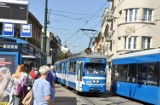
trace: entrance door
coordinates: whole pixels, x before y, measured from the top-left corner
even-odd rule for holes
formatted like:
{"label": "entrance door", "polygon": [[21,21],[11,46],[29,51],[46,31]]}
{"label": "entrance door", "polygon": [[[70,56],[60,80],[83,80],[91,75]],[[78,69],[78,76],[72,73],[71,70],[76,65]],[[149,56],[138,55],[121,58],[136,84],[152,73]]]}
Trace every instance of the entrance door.
{"label": "entrance door", "polygon": [[78,66],[76,67],[78,67],[77,71],[78,69],[77,76],[77,89],[78,91],[82,91],[82,81],[83,67],[83,61],[77,61]]}

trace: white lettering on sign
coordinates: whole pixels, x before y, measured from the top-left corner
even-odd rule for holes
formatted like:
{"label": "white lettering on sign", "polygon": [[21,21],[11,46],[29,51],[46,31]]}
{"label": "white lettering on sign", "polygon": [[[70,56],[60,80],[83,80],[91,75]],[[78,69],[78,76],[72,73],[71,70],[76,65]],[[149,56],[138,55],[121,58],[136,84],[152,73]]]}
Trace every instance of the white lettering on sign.
{"label": "white lettering on sign", "polygon": [[5,58],[0,58],[0,62],[4,62],[5,60]]}
{"label": "white lettering on sign", "polygon": [[5,24],[4,29],[4,31],[12,32],[13,24]]}
{"label": "white lettering on sign", "polygon": [[28,25],[24,25],[22,26],[23,32],[27,33],[30,33],[30,26]]}

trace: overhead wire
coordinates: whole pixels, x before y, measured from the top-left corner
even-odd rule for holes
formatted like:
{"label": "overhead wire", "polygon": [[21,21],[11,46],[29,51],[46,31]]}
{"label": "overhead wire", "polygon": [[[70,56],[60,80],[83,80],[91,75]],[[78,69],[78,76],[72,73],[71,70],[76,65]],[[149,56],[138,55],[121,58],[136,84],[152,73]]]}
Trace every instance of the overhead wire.
{"label": "overhead wire", "polygon": [[[63,11],[57,10],[53,10],[56,12],[65,13],[78,15],[89,16],[93,16],[90,14],[79,13],[71,12]],[[97,17],[101,17],[98,15],[94,16]]]}
{"label": "overhead wire", "polygon": [[70,37],[64,42],[66,42],[72,38],[78,33],[80,29],[84,28],[85,25],[86,27],[86,23],[87,25],[89,21],[95,16],[96,16],[97,13],[102,9],[104,9],[102,8],[106,5],[107,1],[105,1],[105,2],[101,7],[101,8],[96,11],[92,16],[92,17],[89,18],[77,31]]}
{"label": "overhead wire", "polygon": [[[117,8],[119,5],[126,0],[121,1],[121,2],[115,6]],[[137,28],[136,30],[140,29],[148,25],[148,24],[142,26],[141,28]],[[96,24],[93,28],[97,26],[97,24],[99,24],[102,20]],[[82,27],[84,27],[88,22],[87,20],[86,23]],[[95,14],[96,14],[97,12],[92,16],[94,17]],[[157,9],[160,8],[160,7],[156,8]],[[158,16],[158,14],[154,16]],[[80,39],[80,38],[78,38],[76,40]],[[72,38],[71,36],[69,39]],[[78,32],[78,31],[75,31]],[[103,6],[102,6],[103,7]],[[160,14],[160,13],[159,14]],[[74,34],[75,35],[75,34]],[[67,41],[68,41],[68,40]]]}
{"label": "overhead wire", "polygon": [[85,20],[82,19],[88,18],[90,17],[80,18],[70,17],[70,16],[59,14],[53,13],[49,13],[52,15],[54,15],[64,17],[74,19],[74,20],[85,21]]}
{"label": "overhead wire", "polygon": [[68,29],[58,28],[54,27],[47,27],[50,28],[61,30],[70,30]]}

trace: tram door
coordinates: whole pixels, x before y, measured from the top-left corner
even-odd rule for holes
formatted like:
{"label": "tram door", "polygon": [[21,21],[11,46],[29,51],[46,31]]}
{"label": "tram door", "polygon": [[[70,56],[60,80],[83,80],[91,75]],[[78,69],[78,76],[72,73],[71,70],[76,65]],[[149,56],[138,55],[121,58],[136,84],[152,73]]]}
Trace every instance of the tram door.
{"label": "tram door", "polygon": [[68,73],[69,67],[69,63],[67,63],[66,71],[66,75],[65,78],[66,82],[65,85],[68,86]]}
{"label": "tram door", "polygon": [[61,83],[64,84],[65,74],[65,67],[63,63],[62,66],[62,74]]}
{"label": "tram door", "polygon": [[77,61],[78,66],[77,69],[78,70],[77,75],[77,89],[78,91],[82,91],[82,81],[83,67],[83,61]]}

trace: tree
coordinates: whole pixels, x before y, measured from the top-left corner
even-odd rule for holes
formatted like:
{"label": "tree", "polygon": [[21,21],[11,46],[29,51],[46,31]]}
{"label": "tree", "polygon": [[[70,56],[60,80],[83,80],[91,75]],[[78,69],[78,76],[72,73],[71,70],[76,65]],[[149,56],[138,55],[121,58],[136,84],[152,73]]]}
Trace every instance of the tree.
{"label": "tree", "polygon": [[59,60],[67,59],[69,56],[69,52],[64,52],[66,53],[62,52],[61,51],[59,58]]}

